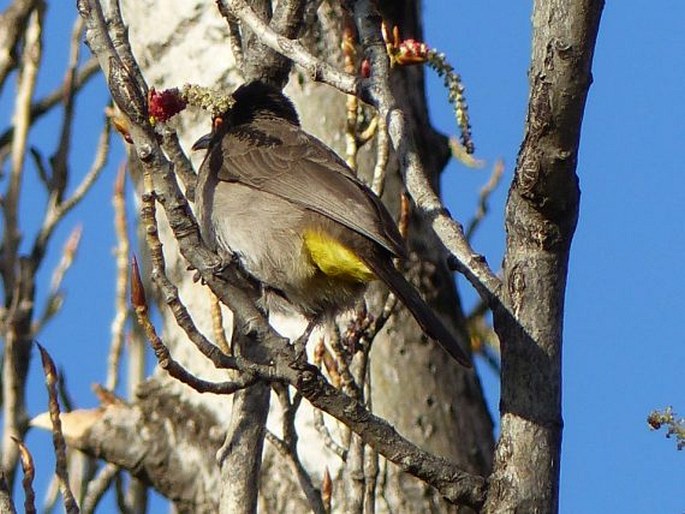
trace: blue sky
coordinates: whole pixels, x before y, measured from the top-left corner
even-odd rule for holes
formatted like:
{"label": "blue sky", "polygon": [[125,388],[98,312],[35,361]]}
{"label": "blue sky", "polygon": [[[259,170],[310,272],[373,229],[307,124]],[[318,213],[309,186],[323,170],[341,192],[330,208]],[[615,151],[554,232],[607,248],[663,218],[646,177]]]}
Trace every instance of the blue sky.
{"label": "blue sky", "polygon": [[[685,126],[685,105],[680,96],[685,80],[685,37],[682,30],[685,4],[678,0],[662,2],[657,9],[652,3],[625,0],[606,4],[595,57],[594,80],[587,103],[578,168],[582,192],[580,220],[572,248],[565,323],[564,372],[564,436],[562,460],[561,512],[684,512],[685,500],[682,488],[685,453],[675,451],[675,443],[648,429],[645,419],[650,410],[672,404],[685,415],[682,378],[685,348],[679,320],[683,278],[680,260],[685,251],[685,184],[679,152]],[[433,0],[424,3],[426,42],[446,52],[464,80],[478,156],[490,163],[501,156],[507,165],[503,182],[491,198],[491,211],[475,237],[474,244],[497,269],[504,253],[503,207],[524,128],[530,48],[530,3],[508,1],[476,2]],[[47,327],[40,339],[66,371],[71,393],[80,407],[96,406],[89,384],[105,380],[104,352],[113,310],[112,248],[114,244],[110,200],[115,171],[123,156],[119,148],[93,192],[59,229],[41,277],[46,285],[58,252],[72,227],[81,222],[85,230],[78,259],[64,283],[67,299],[63,313]],[[474,171],[452,163],[442,176],[446,203],[459,220],[468,221],[474,212],[478,190],[487,178],[487,171]],[[79,152],[72,158],[75,171],[88,166],[107,96],[99,79],[79,102]],[[45,53],[52,66],[40,76],[39,92],[47,92],[60,82],[71,14],[48,12],[50,45]],[[428,72],[429,98],[432,120],[444,133],[455,133],[454,120],[438,78]],[[28,227],[35,227],[44,199],[30,170],[22,213]],[[35,357],[30,380],[30,413],[44,411],[45,394]],[[55,119],[42,121],[31,134],[32,142],[51,154]],[[485,365],[480,367],[490,407],[496,411],[498,403],[498,380]],[[37,487],[42,492],[52,461],[48,453],[39,463]],[[38,452],[50,445],[49,435],[32,432],[28,443]],[[476,297],[464,280],[459,281],[466,306],[473,305]],[[4,126],[11,113],[4,110],[12,87],[5,86],[0,117]]]}

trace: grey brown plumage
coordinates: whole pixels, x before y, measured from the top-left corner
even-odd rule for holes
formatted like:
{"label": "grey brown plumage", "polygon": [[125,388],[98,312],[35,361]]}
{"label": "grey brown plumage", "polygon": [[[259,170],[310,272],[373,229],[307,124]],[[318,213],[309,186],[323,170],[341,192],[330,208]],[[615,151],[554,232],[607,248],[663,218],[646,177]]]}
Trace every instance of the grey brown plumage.
{"label": "grey brown plumage", "polygon": [[326,274],[314,263],[305,246],[305,235],[314,231],[350,250],[374,275],[385,283],[408,308],[426,334],[437,341],[453,357],[464,366],[470,366],[470,360],[455,338],[421,298],[418,293],[393,266],[392,258],[406,256],[404,243],[390,214],[375,194],[358,179],[342,159],[320,141],[302,130],[293,104],[278,90],[260,82],[252,82],[239,88],[234,94],[235,103],[212,134],[195,146],[209,148],[199,173],[196,209],[204,239],[219,252],[238,257],[246,270],[267,286],[280,292],[302,313],[310,317],[349,307],[366,287],[366,277]]}

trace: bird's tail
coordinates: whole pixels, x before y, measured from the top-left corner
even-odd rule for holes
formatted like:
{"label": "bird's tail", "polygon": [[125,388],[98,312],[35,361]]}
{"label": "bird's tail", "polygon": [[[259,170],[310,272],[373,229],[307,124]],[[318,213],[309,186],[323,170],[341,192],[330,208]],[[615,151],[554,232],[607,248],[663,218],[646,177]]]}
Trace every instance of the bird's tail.
{"label": "bird's tail", "polygon": [[421,297],[416,289],[406,280],[402,274],[393,267],[380,265],[375,267],[372,262],[368,263],[378,278],[382,280],[410,311],[426,335],[433,339],[449,354],[462,365],[468,368],[472,368],[472,363],[468,354],[463,350],[456,337],[452,334]]}

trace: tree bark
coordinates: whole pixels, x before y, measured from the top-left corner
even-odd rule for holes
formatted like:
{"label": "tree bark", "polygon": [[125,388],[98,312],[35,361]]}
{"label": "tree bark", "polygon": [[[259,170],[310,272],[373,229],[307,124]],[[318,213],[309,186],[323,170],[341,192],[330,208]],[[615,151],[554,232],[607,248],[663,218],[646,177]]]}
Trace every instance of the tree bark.
{"label": "tree bark", "polygon": [[591,83],[591,65],[603,1],[537,0],[534,5],[533,22],[533,46],[530,76],[529,103],[525,135],[506,206],[507,241],[504,262],[505,305],[498,305],[494,311],[495,328],[500,339],[502,352],[501,429],[485,512],[556,512],[558,508],[559,466],[562,430],[561,395],[561,357],[565,290],[570,247],[578,216],[580,192],[576,170],[580,131],[587,92]]}

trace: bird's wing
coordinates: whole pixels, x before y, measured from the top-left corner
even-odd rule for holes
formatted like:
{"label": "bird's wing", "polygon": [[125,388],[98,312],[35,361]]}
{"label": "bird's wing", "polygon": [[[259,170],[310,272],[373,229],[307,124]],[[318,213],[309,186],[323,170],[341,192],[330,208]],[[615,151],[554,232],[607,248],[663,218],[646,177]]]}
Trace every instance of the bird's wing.
{"label": "bird's wing", "polygon": [[223,155],[209,155],[208,160],[220,180],[235,181],[278,196],[328,217],[373,240],[395,255],[405,256],[404,243],[393,219],[378,197],[356,177],[352,171],[338,155],[316,138],[306,133],[296,126],[279,119],[269,119],[268,122],[256,121],[248,125],[233,127],[210,153],[219,152]]}

